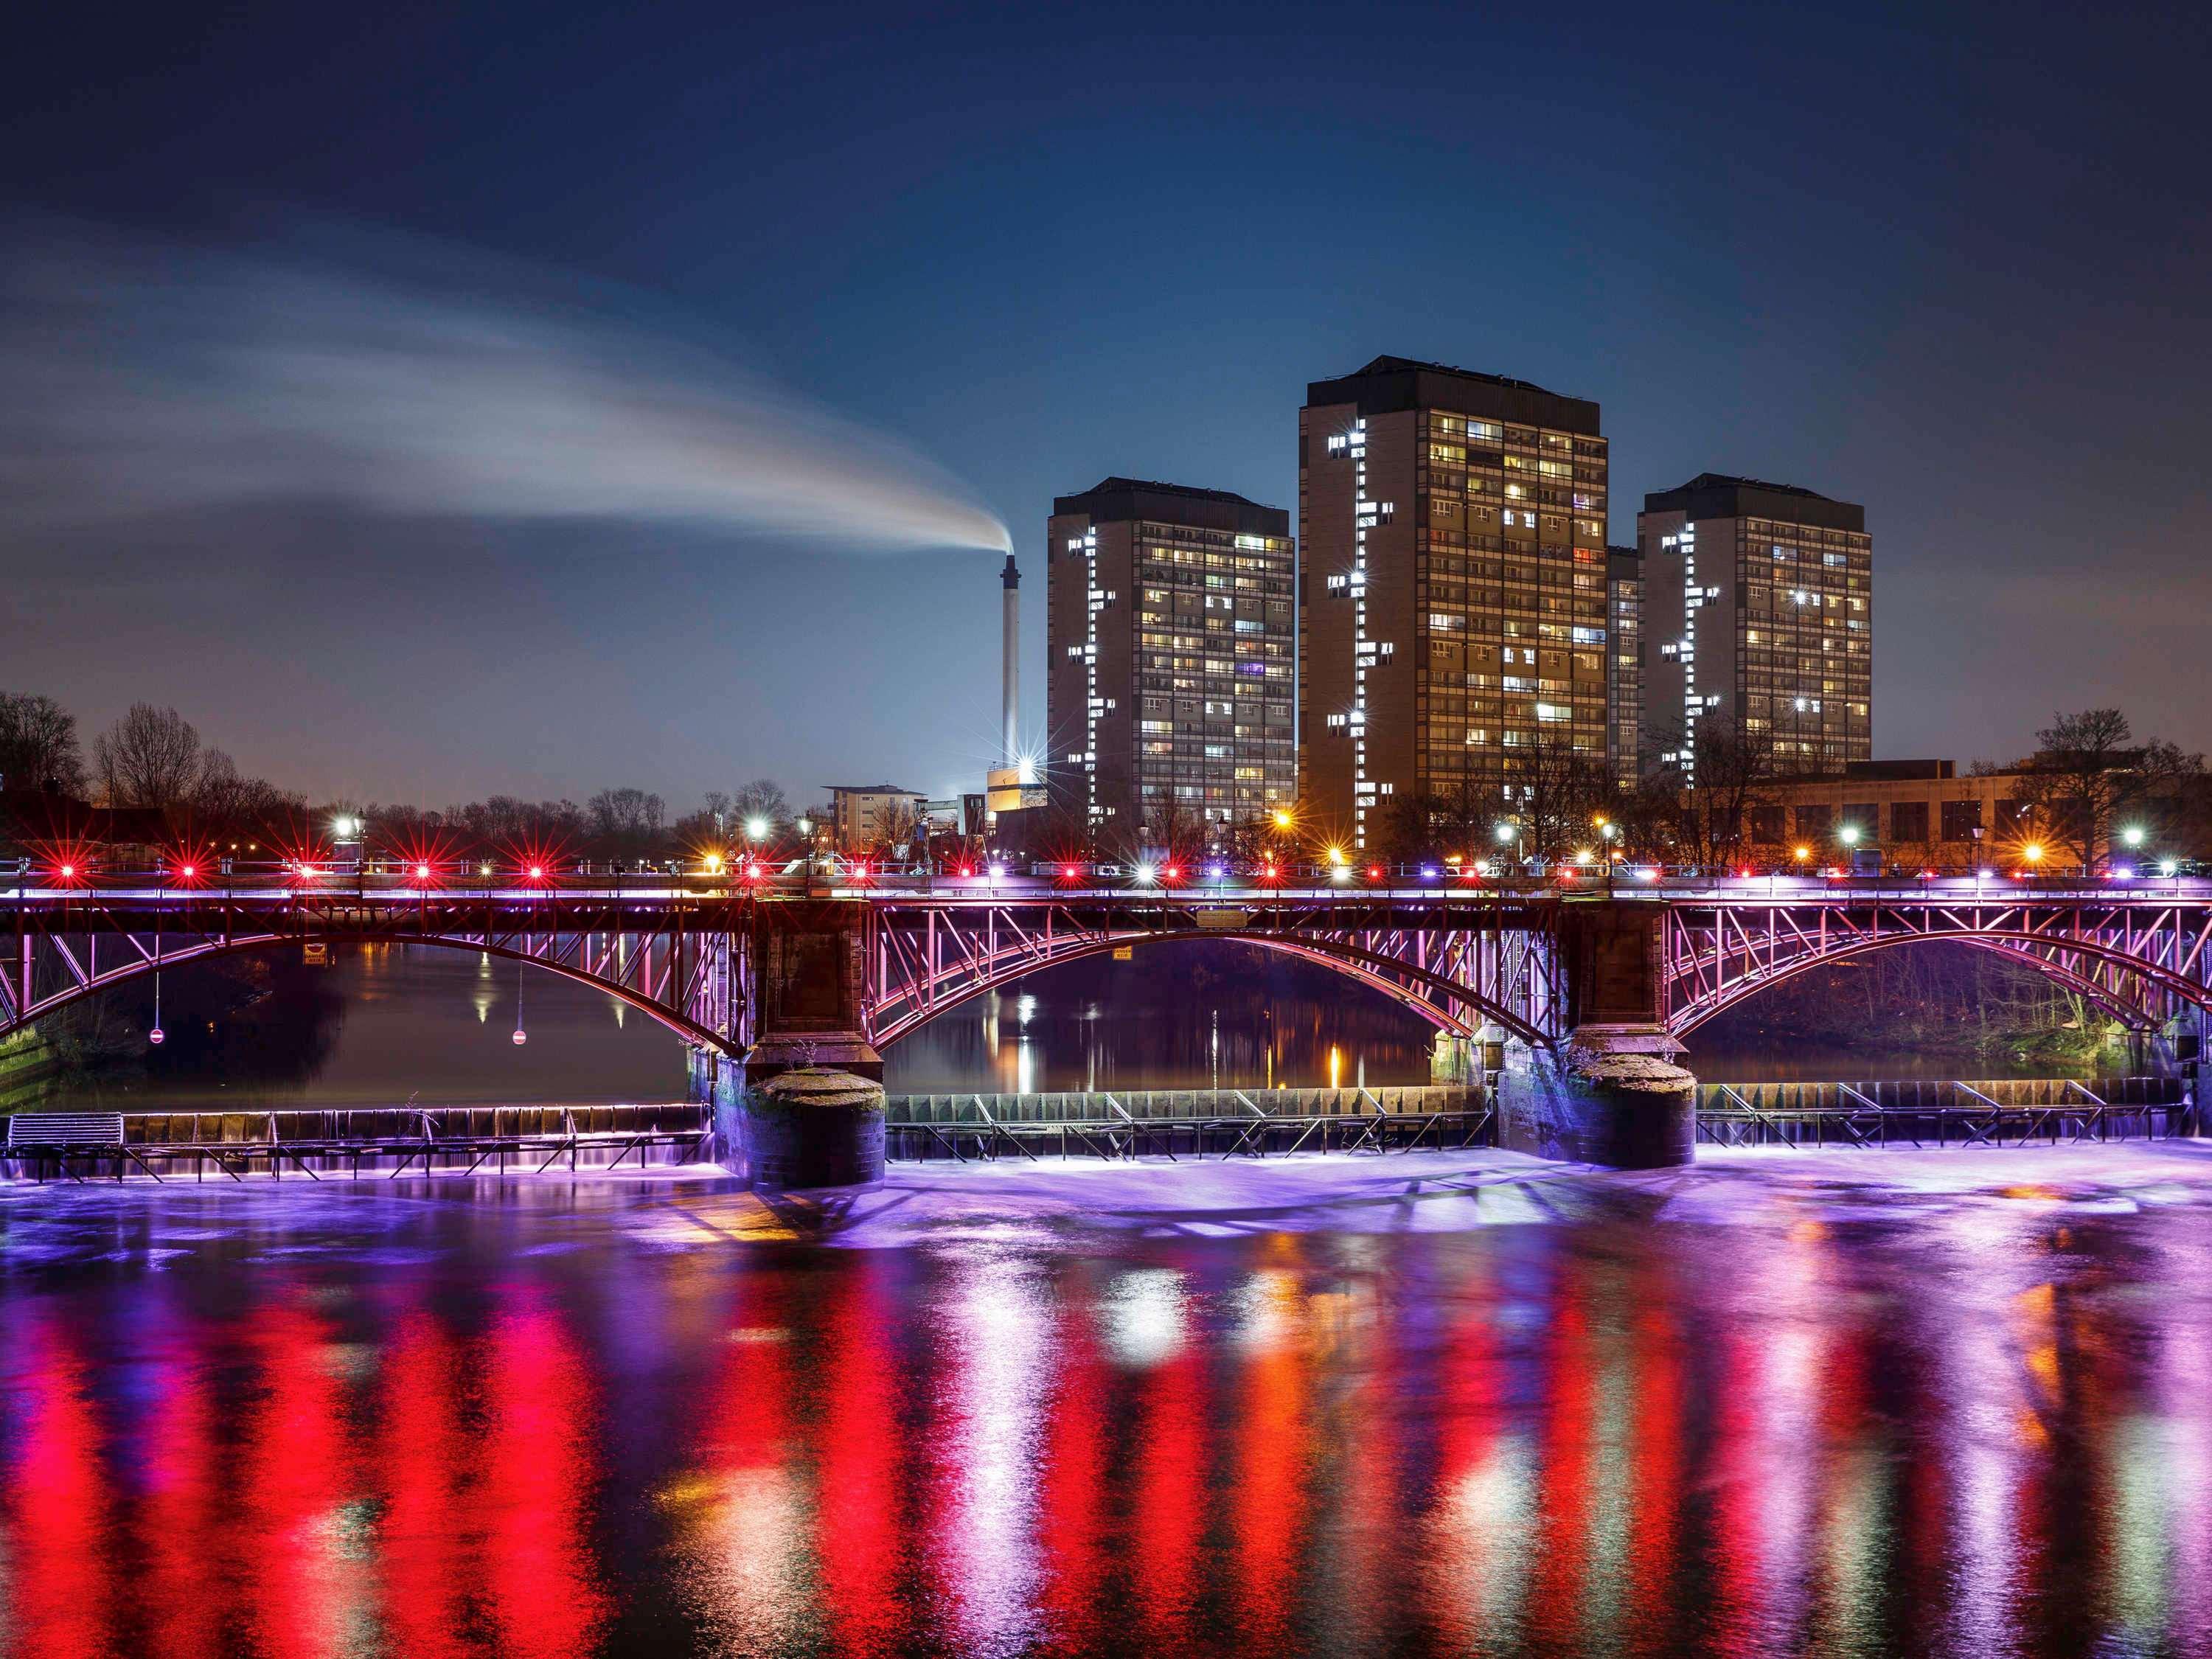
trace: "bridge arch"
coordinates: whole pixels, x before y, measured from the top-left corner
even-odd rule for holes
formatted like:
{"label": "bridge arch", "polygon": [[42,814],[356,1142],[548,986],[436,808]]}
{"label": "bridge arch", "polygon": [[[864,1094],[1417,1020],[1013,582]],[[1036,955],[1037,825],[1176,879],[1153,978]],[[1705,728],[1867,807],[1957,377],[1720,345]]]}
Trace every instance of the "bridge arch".
{"label": "bridge arch", "polygon": [[1749,997],[1816,969],[1894,946],[1954,942],[1991,952],[2026,966],[2105,1008],[2134,1031],[2150,1031],[2161,1023],[2147,1001],[2131,1002],[2118,989],[2083,974],[2059,958],[2075,955],[2090,957],[2146,988],[2212,1012],[2212,988],[2095,939],[2006,929],[1984,929],[1949,932],[1901,933],[1853,939],[1825,950],[1801,951],[1763,972],[1748,974],[1669,1011],[1668,1030],[1683,1037],[1715,1016]]}
{"label": "bridge arch", "polygon": [[155,972],[216,957],[310,944],[372,943],[425,945],[479,954],[530,965],[611,995],[647,1017],[684,1042],[740,1059],[744,1048],[735,1042],[639,989],[546,957],[480,939],[398,930],[269,933],[205,940],[162,952],[158,958],[137,957],[31,1003],[25,1012],[0,1023],[0,1038],[31,1026],[52,1013],[100,993],[151,976]]}
{"label": "bridge arch", "polygon": [[[1549,1047],[1553,1040],[1523,1017],[1498,1006],[1456,980],[1340,939],[1251,930],[1181,931],[1134,930],[1124,933],[1089,935],[1055,947],[1048,956],[1010,949],[937,999],[909,1004],[870,1030],[871,1042],[884,1048],[966,1000],[1048,969],[1121,949],[1152,944],[1218,942],[1243,944],[1311,962],[1366,985],[1420,1015],[1440,1031],[1470,1037],[1485,1024],[1497,1024],[1532,1045]],[[1476,1012],[1473,1021],[1452,1011],[1454,1005]]]}

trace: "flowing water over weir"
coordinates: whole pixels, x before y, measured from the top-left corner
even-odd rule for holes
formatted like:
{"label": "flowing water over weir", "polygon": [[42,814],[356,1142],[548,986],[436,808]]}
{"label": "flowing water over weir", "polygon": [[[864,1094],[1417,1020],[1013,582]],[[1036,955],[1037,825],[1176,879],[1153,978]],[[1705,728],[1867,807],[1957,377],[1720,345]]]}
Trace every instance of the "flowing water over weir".
{"label": "flowing water over weir", "polygon": [[[21,1181],[322,1179],[416,1174],[505,1175],[710,1164],[718,1153],[708,1115],[699,1104],[674,1103],[404,1107],[221,1112],[17,1114],[1,1121],[0,1178]],[[1500,1144],[1496,1091],[1480,1084],[1342,1089],[1211,1089],[889,1095],[885,1100],[886,1150],[893,1161],[1261,1157],[1302,1153],[1437,1152]],[[2027,1147],[2193,1137],[2202,1120],[2184,1079],[2146,1077],[1960,1081],[1711,1083],[1699,1085],[1698,1143],[1721,1147]]]}

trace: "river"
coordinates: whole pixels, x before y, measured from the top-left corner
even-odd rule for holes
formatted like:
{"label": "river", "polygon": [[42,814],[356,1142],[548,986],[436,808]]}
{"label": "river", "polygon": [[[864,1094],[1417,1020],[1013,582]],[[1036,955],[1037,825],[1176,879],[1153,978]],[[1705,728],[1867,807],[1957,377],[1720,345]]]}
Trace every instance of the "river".
{"label": "river", "polygon": [[[1146,1165],[899,1166],[884,1186],[832,1204],[762,1199],[714,1175],[0,1190],[0,1654],[710,1655],[2174,1654],[2212,1652],[2212,1155],[2173,1144],[2014,1153],[1724,1153],[1658,1176],[1564,1170],[1502,1153]],[[681,1076],[667,1033],[597,993],[461,953],[362,950],[239,985],[172,979],[156,1070],[62,1098],[108,1103],[666,1098]],[[1419,1080],[1428,1038],[1417,1021],[1310,968],[1215,952],[1089,966],[963,1006],[891,1053],[894,1089]],[[127,1008],[102,1038],[132,1051]],[[1851,1074],[1903,1074],[1879,1051]]]}
{"label": "river", "polygon": [[725,1180],[642,1177],[0,1189],[0,1651],[44,1659],[105,1654],[2201,1654],[2212,1626],[2212,1158],[2172,1145],[2030,1153],[1728,1154],[1661,1177],[1550,1170],[1498,1153],[1182,1165],[904,1169],[848,1212],[764,1202]]}

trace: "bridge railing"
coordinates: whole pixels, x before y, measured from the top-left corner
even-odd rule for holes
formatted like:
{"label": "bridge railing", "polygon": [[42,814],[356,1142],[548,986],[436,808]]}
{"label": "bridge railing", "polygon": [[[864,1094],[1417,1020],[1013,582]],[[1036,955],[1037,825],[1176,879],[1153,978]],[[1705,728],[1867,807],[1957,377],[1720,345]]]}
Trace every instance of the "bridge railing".
{"label": "bridge railing", "polygon": [[639,897],[928,896],[988,897],[1135,896],[1194,897],[1214,892],[1254,897],[1351,894],[1766,897],[2087,896],[2201,897],[2212,893],[2212,882],[2195,863],[2117,868],[2100,876],[1983,866],[1850,873],[1842,869],[1753,868],[1638,862],[1601,863],[1468,860],[1401,864],[1293,860],[1263,862],[1197,859],[1186,865],[1144,861],[974,860],[925,866],[842,859],[692,861],[649,870],[571,858],[535,865],[503,860],[174,860],[149,866],[107,864],[96,854],[0,857],[0,896],[49,897],[126,892],[178,901],[355,892],[427,897],[592,895]]}

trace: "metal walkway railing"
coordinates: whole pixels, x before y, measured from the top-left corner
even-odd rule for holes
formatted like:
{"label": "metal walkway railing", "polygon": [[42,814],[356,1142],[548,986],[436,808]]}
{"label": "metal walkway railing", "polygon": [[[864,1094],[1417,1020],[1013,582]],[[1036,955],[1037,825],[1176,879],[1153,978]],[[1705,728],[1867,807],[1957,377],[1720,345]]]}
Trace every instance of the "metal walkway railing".
{"label": "metal walkway railing", "polygon": [[1709,1084],[1700,1085],[1696,1137],[1700,1144],[1729,1146],[1822,1146],[2007,1147],[2191,1138],[2201,1133],[2202,1118],[2182,1079],[2163,1076],[2080,1081],[2073,1079]]}
{"label": "metal walkway railing", "polygon": [[891,1096],[886,1100],[886,1153],[901,1160],[1063,1157],[1200,1158],[1322,1152],[1438,1150],[1494,1144],[1496,1118],[1486,1090],[1440,1085],[1377,1089],[1214,1090],[985,1094],[973,1092]]}

